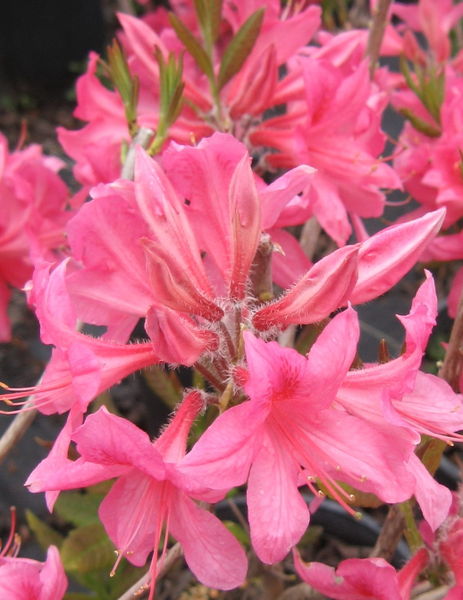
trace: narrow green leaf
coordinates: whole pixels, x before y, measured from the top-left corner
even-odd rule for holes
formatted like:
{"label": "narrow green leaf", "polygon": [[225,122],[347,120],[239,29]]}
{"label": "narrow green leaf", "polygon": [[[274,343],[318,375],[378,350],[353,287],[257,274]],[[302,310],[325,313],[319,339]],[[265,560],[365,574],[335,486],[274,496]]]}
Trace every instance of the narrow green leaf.
{"label": "narrow green leaf", "polygon": [[110,568],[115,562],[115,554],[114,547],[107,535],[103,527],[100,523],[94,523],[76,529],[71,532],[64,541],[61,547],[61,556],[64,567],[67,571],[75,571],[80,574],[83,574],[103,569]]}
{"label": "narrow green leaf", "polygon": [[399,111],[405,118],[409,120],[415,129],[428,136],[428,137],[435,138],[440,136],[442,132],[437,126],[432,125],[415,115],[410,109],[404,108],[399,110]]}
{"label": "narrow green leaf", "polygon": [[400,55],[399,62],[400,70],[406,81],[408,87],[418,95],[419,93],[418,88],[413,80],[409,66],[407,61],[404,55]]}
{"label": "narrow green leaf", "polygon": [[222,0],[194,0],[195,10],[197,15],[201,30],[209,55],[211,56],[212,48],[217,39],[219,34],[222,14]]}
{"label": "narrow green leaf", "polygon": [[208,9],[207,5],[206,0],[194,0],[194,6],[196,14],[201,30],[204,36],[204,32],[207,28],[208,16]]}
{"label": "narrow green leaf", "polygon": [[259,34],[263,20],[265,9],[261,7],[251,15],[240,28],[227,46],[222,58],[218,79],[218,88],[219,90],[239,71],[252,50]]}
{"label": "narrow green leaf", "polygon": [[89,524],[98,522],[98,508],[104,496],[95,494],[84,494],[77,492],[65,492],[60,495],[55,505],[55,511],[59,517],[77,527],[84,526]]}
{"label": "narrow green leaf", "polygon": [[43,521],[34,515],[30,510],[26,510],[26,518],[28,526],[31,530],[40,546],[44,549],[47,550],[50,545],[54,545],[60,548],[63,542],[64,537]]}
{"label": "narrow green leaf", "polygon": [[136,122],[139,87],[139,82],[137,77],[132,75],[129,68],[127,60],[124,53],[116,40],[114,40],[111,46],[107,47],[109,76],[120,96],[124,105],[125,115],[131,135],[135,135],[137,128]]}
{"label": "narrow green leaf", "polygon": [[177,35],[196,62],[198,66],[206,75],[211,81],[214,77],[213,68],[211,60],[204,49],[195,37],[178,17],[172,13],[169,13],[169,19],[170,23]]}
{"label": "narrow green leaf", "polygon": [[220,27],[222,19],[222,10],[223,0],[208,0],[208,10],[209,18],[211,37],[212,42],[215,43],[219,35],[220,31]]}
{"label": "narrow green leaf", "polygon": [[155,57],[159,67],[160,90],[159,111],[159,116],[156,133],[155,137],[147,151],[152,155],[160,151],[167,137],[169,128],[174,122],[182,109],[184,84],[182,80],[183,66],[183,54],[178,59],[170,52],[166,62],[160,49],[157,46],[154,51]]}

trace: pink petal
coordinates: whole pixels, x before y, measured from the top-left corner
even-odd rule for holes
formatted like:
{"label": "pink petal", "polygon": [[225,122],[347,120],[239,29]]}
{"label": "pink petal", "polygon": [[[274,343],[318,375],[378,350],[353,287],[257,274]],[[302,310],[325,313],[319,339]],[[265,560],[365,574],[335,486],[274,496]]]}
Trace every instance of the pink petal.
{"label": "pink petal", "polygon": [[149,281],[158,302],[164,304],[174,310],[196,314],[211,320],[217,320],[223,316],[223,311],[213,302],[214,294],[205,272],[196,238],[189,223],[182,203],[171,183],[158,164],[139,148],[135,166],[135,186],[137,203],[141,213],[151,230],[150,237],[142,239],[147,262]]}
{"label": "pink petal", "polygon": [[199,413],[205,407],[204,399],[199,391],[195,390],[186,394],[182,402],[177,408],[173,418],[157,440],[155,441],[154,446],[162,456],[165,462],[173,463],[177,463],[184,457],[186,450],[186,443],[191,427]]}
{"label": "pink petal", "polygon": [[0,342],[3,343],[10,341],[11,337],[11,327],[8,314],[8,307],[11,293],[9,288],[4,281],[0,280]]}
{"label": "pink petal", "polygon": [[236,539],[225,527],[217,517],[199,507],[184,494],[180,493],[172,504],[171,517],[169,528],[173,536],[181,543],[188,566],[201,583],[209,587],[227,590],[235,588],[243,584],[246,576],[247,568],[247,561],[245,553]]}
{"label": "pink petal", "polygon": [[201,249],[206,253],[205,260],[212,262],[214,271],[218,272],[222,281],[219,287],[224,294],[228,287],[232,258],[231,203],[236,201],[230,194],[231,182],[239,163],[248,156],[246,147],[230,134],[214,133],[211,137],[203,140],[195,147],[187,146],[172,143],[164,153],[162,159],[162,164],[175,188],[187,202],[186,211],[190,222]]}
{"label": "pink petal", "polygon": [[58,549],[54,546],[49,546],[47,554],[47,558],[40,572],[40,576],[41,590],[40,595],[36,600],[61,600],[66,591],[68,583],[60,557]]}
{"label": "pink petal", "polygon": [[357,246],[350,246],[340,249],[328,255],[313,266],[288,292],[275,302],[267,305],[256,312],[253,318],[253,325],[260,330],[264,330],[276,325],[280,327],[285,327],[290,324],[303,324],[312,323],[323,319],[336,309],[345,305],[357,280]]}
{"label": "pink petal", "polygon": [[85,461],[107,466],[116,465],[135,466],[148,475],[157,479],[162,479],[165,473],[163,461],[159,453],[154,447],[147,434],[126,419],[114,415],[108,412],[105,407],[101,407],[97,412],[89,415],[84,424],[73,433],[72,438],[77,443],[77,450]]}
{"label": "pink petal", "polygon": [[313,265],[304,253],[299,243],[293,235],[283,229],[273,228],[268,231],[274,244],[281,248],[283,254],[275,250],[272,256],[272,274],[274,282],[284,289],[289,288],[307,272]]}
{"label": "pink petal", "polygon": [[301,165],[293,169],[289,170],[265,188],[259,191],[262,204],[262,228],[266,230],[275,226],[280,217],[281,213],[287,205],[296,195],[304,190],[311,182],[316,172],[315,169],[307,165]]}
{"label": "pink petal", "polygon": [[341,562],[337,570],[324,564],[315,562],[304,564],[296,551],[294,557],[294,562],[297,573],[303,580],[317,590],[335,600],[385,600],[404,600],[399,590],[397,575],[394,568],[382,559],[349,559]]}
{"label": "pink petal", "polygon": [[305,376],[310,383],[310,395],[329,398],[335,394],[343,381],[353,362],[356,354],[360,331],[357,314],[350,306],[344,311],[335,316],[322,332],[313,345],[308,355],[308,362]]}
{"label": "pink petal", "polygon": [[110,491],[102,502],[99,509],[99,516],[109,536],[119,553],[123,554],[134,565],[142,567],[145,563],[148,555],[160,541],[155,539],[155,535],[159,536],[165,515],[162,494],[165,486],[164,482],[158,482],[137,470],[132,469],[116,481]]}
{"label": "pink petal", "polygon": [[305,502],[298,491],[297,481],[300,468],[297,462],[268,438],[265,438],[251,468],[248,484],[247,498],[252,544],[257,555],[264,563],[272,564],[282,560],[303,535],[309,523],[309,511]]}
{"label": "pink petal", "polygon": [[424,466],[415,454],[411,454],[407,467],[416,479],[415,496],[425,519],[434,532],[443,522],[447,516],[452,502],[452,496],[450,490],[444,486],[437,483]]}
{"label": "pink petal", "polygon": [[378,296],[391,288],[419,259],[427,244],[438,232],[445,216],[445,209],[440,209],[412,221],[392,226],[380,232],[361,244],[359,250],[358,279],[349,300],[354,304],[368,301]]}
{"label": "pink petal", "polygon": [[235,299],[242,300],[246,290],[246,283],[253,260],[259,243],[261,231],[261,209],[260,202],[255,185],[250,163],[250,157],[245,155],[237,165],[230,182],[229,196],[231,224],[231,259],[230,296]]}
{"label": "pink petal", "polygon": [[[271,403],[286,399],[305,398],[307,394],[307,383],[304,378],[307,366],[307,359],[291,348],[283,348],[276,342],[266,342],[256,337],[247,330],[244,335],[246,358],[249,374],[245,387],[246,392],[252,400],[260,402]],[[270,405],[266,410],[271,410]]]}
{"label": "pink petal", "polygon": [[424,548],[420,548],[413,556],[401,569],[397,574],[400,589],[402,597],[405,600],[409,599],[416,580],[419,575],[427,565],[429,560],[428,551]]}
{"label": "pink petal", "polygon": [[268,412],[261,403],[245,402],[237,406],[230,408],[217,418],[215,422],[206,430],[192,449],[178,465],[178,470],[186,475],[190,480],[192,484],[201,487],[209,487],[220,490],[230,488],[245,482],[255,453],[261,442],[262,426]]}
{"label": "pink petal", "polygon": [[210,331],[198,328],[192,319],[166,307],[162,308],[153,306],[148,311],[145,322],[145,329],[152,341],[157,355],[162,362],[192,366],[204,352],[218,349],[218,339],[216,334]]}

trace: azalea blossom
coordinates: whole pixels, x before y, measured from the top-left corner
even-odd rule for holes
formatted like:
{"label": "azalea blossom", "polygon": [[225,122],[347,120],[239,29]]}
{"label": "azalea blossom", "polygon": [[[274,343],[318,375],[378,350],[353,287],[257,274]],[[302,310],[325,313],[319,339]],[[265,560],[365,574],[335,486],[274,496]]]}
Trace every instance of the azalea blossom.
{"label": "azalea blossom", "polygon": [[300,56],[296,66],[302,71],[303,95],[287,113],[264,121],[249,134],[253,145],[274,148],[278,152],[266,154],[266,162],[273,167],[292,167],[303,161],[318,170],[311,186],[306,191],[309,203],[304,216],[314,215],[322,226],[338,245],[344,245],[352,232],[348,216],[363,217],[381,216],[386,198],[380,188],[400,189],[402,185],[398,176],[379,156],[384,147],[385,138],[380,128],[381,115],[386,105],[386,97],[369,81],[367,61],[363,61],[347,74],[327,61],[315,56]]}
{"label": "azalea blossom", "polygon": [[[367,364],[362,368],[353,370],[348,373],[337,394],[337,400],[348,412],[377,425],[387,422],[408,430],[419,443],[422,434],[442,439],[448,443],[463,440],[459,433],[463,428],[463,408],[461,395],[455,393],[445,381],[433,375],[419,371],[428,340],[437,315],[437,299],[432,275],[427,271],[426,279],[417,292],[408,315],[398,317],[406,330],[404,351],[399,357],[382,364]],[[412,454],[407,464],[409,469],[416,479],[415,495],[425,518],[434,531],[441,524],[447,515],[451,501],[450,491],[435,481],[416,457]],[[404,430],[398,428],[397,435]]]}
{"label": "azalea blossom", "polygon": [[[36,405],[49,412],[69,410],[77,400],[83,412],[94,396],[138,368],[161,362],[199,366],[217,389],[224,389],[228,375],[227,361],[236,361],[241,324],[251,325],[266,336],[291,324],[311,323],[324,318],[350,300],[364,303],[389,289],[414,263],[427,243],[438,232],[445,211],[433,212],[417,220],[389,228],[360,244],[339,249],[308,268],[293,286],[272,302],[272,284],[261,299],[256,291],[260,275],[255,263],[261,241],[279,226],[279,218],[297,193],[314,176],[311,168],[299,166],[268,186],[256,185],[245,146],[227,134],[216,134],[195,147],[172,145],[162,156],[162,167],[140,150],[137,158],[134,182],[123,180],[93,190],[94,200],[83,205],[67,226],[71,258],[50,272],[50,266],[37,267],[30,298],[37,308],[43,341],[55,345],[54,355],[41,384],[32,390],[9,390],[2,399],[9,402],[29,393],[35,394]],[[103,337],[98,339],[76,332],[76,319],[108,328]],[[139,319],[145,317],[145,328],[152,343],[125,344]]]}
{"label": "azalea blossom", "polygon": [[60,558],[58,550],[55,546],[50,546],[47,553],[47,557],[44,563],[31,559],[8,556],[0,556],[0,592],[2,600],[63,600],[68,584]]}
{"label": "azalea blossom", "polygon": [[0,192],[2,200],[0,206],[0,341],[9,341],[11,333],[7,310],[12,288],[22,288],[31,276],[33,271],[32,256],[45,256],[52,260],[54,251],[65,247],[64,226],[71,214],[66,209],[69,198],[67,188],[57,173],[64,164],[56,158],[44,156],[40,147],[36,145],[9,153],[6,138],[0,134]]}
{"label": "azalea blossom", "polygon": [[357,315],[349,308],[333,319],[323,331],[305,358],[290,348],[283,348],[274,342],[265,343],[248,332],[244,333],[247,364],[247,379],[244,387],[249,399],[223,413],[203,435],[180,465],[188,477],[211,487],[236,486],[248,481],[247,501],[253,547],[262,562],[271,563],[281,560],[301,537],[309,522],[309,511],[297,488],[305,482],[313,491],[316,480],[349,511],[353,512],[347,503],[353,500],[336,481],[341,480],[362,490],[375,493],[386,502],[400,502],[412,495],[413,479],[407,472],[406,465],[414,446],[413,438],[384,423],[381,427],[373,427],[363,420],[335,407],[336,394],[354,358],[359,334]]}
{"label": "azalea blossom", "polygon": [[449,36],[451,30],[463,16],[463,6],[450,0],[444,0],[437,2],[430,0],[421,0],[414,6],[406,6],[398,2],[394,2],[391,8],[391,12],[402,19],[409,28],[415,31],[423,33],[436,60],[441,62],[449,59],[451,54],[451,46]]}
{"label": "azalea blossom", "polygon": [[[169,534],[181,543],[187,564],[202,583],[213,588],[230,589],[238,586],[244,581],[247,565],[245,554],[236,539],[213,514],[198,506],[188,492],[183,478],[177,466],[185,452],[186,442],[190,427],[204,403],[200,392],[194,391],[186,395],[169,425],[153,444],[145,433],[125,419],[112,415],[104,408],[87,417],[85,423],[71,434],[80,456],[75,462],[65,459],[52,470],[33,471],[26,484],[33,491],[72,489],[90,485],[116,477],[116,481],[100,506],[99,516],[116,548],[118,556],[115,568],[123,556],[138,567],[144,565],[150,552],[154,550],[150,568],[151,577],[150,600],[154,597],[158,548],[162,542],[162,558],[165,554]],[[207,501],[216,500],[222,495],[205,490],[193,496]]]}
{"label": "azalea blossom", "polygon": [[[224,2],[223,26],[224,30],[217,45],[218,60],[214,61],[213,69],[218,71],[220,58],[226,45],[223,40],[230,41],[233,33],[256,9],[265,8],[261,33],[243,67],[220,91],[220,110],[214,106],[214,99],[208,79],[185,49],[166,18],[165,9],[160,8],[144,20],[122,13],[118,15],[122,28],[120,37],[126,53],[131,75],[138,78],[139,86],[139,99],[137,109],[137,125],[156,131],[159,120],[160,83],[159,68],[153,50],[158,48],[166,60],[170,52],[177,57],[183,56],[184,102],[176,121],[169,130],[168,139],[187,144],[211,135],[215,130],[232,131],[240,139],[245,139],[249,125],[255,117],[261,118],[265,110],[283,102],[291,89],[293,77],[279,81],[279,68],[300,48],[309,42],[320,23],[320,8],[315,6],[280,15],[279,2],[273,2],[241,3],[238,11]],[[82,129],[73,131],[58,127],[59,140],[64,149],[76,162],[74,169],[75,177],[86,186],[109,182],[117,178],[120,172],[122,145],[130,142],[131,137],[127,126],[123,104],[118,92],[107,89],[96,76],[99,58],[96,53],[91,53],[87,70],[77,83],[77,106],[74,115],[87,123]],[[173,9],[199,37],[198,24],[191,6],[175,3]]]}
{"label": "azalea blossom", "polygon": [[[410,600],[412,590],[417,577],[428,562],[428,553],[423,547],[415,554],[401,570],[397,572],[388,562],[381,558],[353,559],[348,559],[341,562],[336,569],[318,562],[305,564],[298,553],[294,551],[294,562],[296,570],[301,579],[309,584],[315,589],[335,600]],[[450,600],[449,596],[445,597]]]}

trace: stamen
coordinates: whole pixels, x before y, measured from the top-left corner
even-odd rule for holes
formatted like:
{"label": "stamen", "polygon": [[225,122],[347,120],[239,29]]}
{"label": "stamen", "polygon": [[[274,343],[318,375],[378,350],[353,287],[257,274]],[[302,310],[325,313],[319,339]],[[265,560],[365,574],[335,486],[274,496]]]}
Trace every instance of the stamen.
{"label": "stamen", "polygon": [[[8,556],[15,557],[18,555],[20,549],[21,543],[21,539],[19,535],[15,533],[16,523],[16,509],[13,505],[10,509],[11,520],[10,531],[7,540],[3,548],[0,553],[0,557]],[[1,541],[0,543],[0,549],[1,547]]]}
{"label": "stamen", "polygon": [[116,560],[111,570],[109,575],[110,577],[114,577],[116,573],[118,567],[123,557],[123,551],[121,550],[115,550],[115,553],[117,556]]}
{"label": "stamen", "polygon": [[[337,482],[330,476],[322,466],[322,461],[318,461],[315,466],[306,450],[300,442],[301,438],[305,438],[310,445],[314,446],[310,439],[301,428],[297,428],[301,435],[290,434],[277,418],[274,421],[276,426],[287,439],[290,445],[296,449],[299,455],[299,459],[304,467],[311,472],[316,473],[319,480],[333,498],[351,515],[355,517],[355,511],[346,503],[351,500],[351,495]],[[320,492],[325,495],[320,489],[316,494],[321,497]],[[316,453],[320,454],[320,449],[316,446]]]}

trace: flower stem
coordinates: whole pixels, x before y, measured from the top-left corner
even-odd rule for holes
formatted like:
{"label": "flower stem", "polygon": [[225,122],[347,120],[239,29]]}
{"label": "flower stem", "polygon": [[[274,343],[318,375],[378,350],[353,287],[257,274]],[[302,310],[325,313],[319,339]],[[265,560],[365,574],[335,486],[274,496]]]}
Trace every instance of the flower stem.
{"label": "flower stem", "polygon": [[373,20],[370,28],[366,53],[370,60],[370,77],[372,80],[378,61],[382,42],[388,19],[388,10],[392,0],[379,0],[373,15]]}

